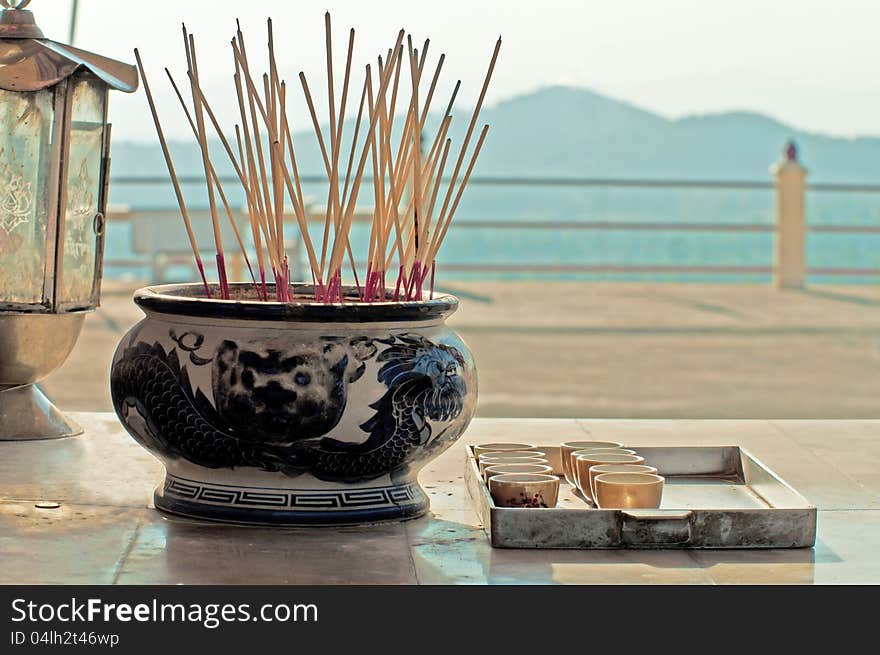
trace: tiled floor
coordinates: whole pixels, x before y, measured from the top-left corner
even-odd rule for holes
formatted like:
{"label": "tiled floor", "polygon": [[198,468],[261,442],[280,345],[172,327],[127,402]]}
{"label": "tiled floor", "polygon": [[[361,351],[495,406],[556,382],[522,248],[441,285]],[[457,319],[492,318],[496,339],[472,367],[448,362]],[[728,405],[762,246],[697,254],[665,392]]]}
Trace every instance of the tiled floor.
{"label": "tiled floor", "polygon": [[[277,529],[225,526],[167,517],[150,508],[150,494],[162,471],[159,463],[127,437],[112,414],[74,414],[87,431],[82,437],[51,442],[0,442],[0,583],[268,583],[387,584],[623,583],[880,583],[880,421],[710,421],[527,419],[477,419],[459,443],[425,468],[420,478],[432,501],[433,515],[409,522],[367,527],[304,529]],[[505,438],[549,445],[587,435],[613,437],[631,444],[742,444],[819,507],[819,535],[815,549],[747,551],[583,551],[492,549],[473,511],[462,480],[464,444]],[[55,509],[36,508],[38,501],[57,501]]]}

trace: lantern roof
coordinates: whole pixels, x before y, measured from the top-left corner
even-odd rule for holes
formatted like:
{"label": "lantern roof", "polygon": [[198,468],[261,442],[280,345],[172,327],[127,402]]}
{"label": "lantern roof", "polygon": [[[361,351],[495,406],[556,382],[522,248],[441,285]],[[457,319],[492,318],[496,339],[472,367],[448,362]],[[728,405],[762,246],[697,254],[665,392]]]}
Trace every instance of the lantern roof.
{"label": "lantern roof", "polygon": [[30,0],[20,0],[17,5],[9,0],[0,0],[0,6],[5,7],[0,14],[0,89],[11,91],[36,91],[52,86],[69,77],[81,69],[88,70],[113,89],[130,93],[138,89],[138,73],[134,66],[45,38],[35,21],[31,12],[24,9]]}

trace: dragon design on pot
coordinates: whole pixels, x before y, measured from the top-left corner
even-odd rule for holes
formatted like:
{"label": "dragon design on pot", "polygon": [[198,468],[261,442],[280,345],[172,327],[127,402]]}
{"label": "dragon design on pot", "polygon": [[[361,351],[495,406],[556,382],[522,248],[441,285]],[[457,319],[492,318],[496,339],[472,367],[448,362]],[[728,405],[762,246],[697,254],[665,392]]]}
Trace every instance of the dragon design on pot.
{"label": "dragon design on pot", "polygon": [[[171,331],[174,347],[134,340],[114,363],[111,375],[111,393],[115,409],[133,438],[149,449],[211,469],[248,467],[295,476],[308,473],[321,480],[356,482],[374,479],[391,472],[392,478],[408,466],[431,457],[451,443],[443,424],[459,418],[467,391],[463,354],[451,345],[435,343],[421,335],[405,333],[383,338],[322,337],[319,342],[291,346],[264,340],[257,344],[243,344],[224,338],[208,358],[201,355],[205,337],[192,331],[179,336]],[[363,441],[342,441],[328,436],[344,414],[352,387],[372,368],[386,391],[369,405],[372,415],[359,426],[365,437]],[[190,381],[190,368],[211,367],[211,389],[205,390]]]}

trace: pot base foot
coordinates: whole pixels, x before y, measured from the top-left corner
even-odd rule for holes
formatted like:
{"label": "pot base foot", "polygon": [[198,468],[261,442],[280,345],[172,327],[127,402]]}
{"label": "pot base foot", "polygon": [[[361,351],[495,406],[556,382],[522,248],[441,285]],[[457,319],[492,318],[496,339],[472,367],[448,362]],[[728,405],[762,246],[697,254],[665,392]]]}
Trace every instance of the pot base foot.
{"label": "pot base foot", "polygon": [[84,431],[77,423],[63,415],[35,383],[5,388],[0,387],[0,441],[44,440],[75,436],[80,434]]}
{"label": "pot base foot", "polygon": [[416,481],[385,486],[349,487],[342,485],[336,488],[312,489],[246,487],[210,482],[200,482],[166,473],[165,482],[154,492],[155,507],[164,512],[183,517],[235,524],[289,526],[325,526],[375,523],[416,518],[426,513],[429,506],[428,498]]}

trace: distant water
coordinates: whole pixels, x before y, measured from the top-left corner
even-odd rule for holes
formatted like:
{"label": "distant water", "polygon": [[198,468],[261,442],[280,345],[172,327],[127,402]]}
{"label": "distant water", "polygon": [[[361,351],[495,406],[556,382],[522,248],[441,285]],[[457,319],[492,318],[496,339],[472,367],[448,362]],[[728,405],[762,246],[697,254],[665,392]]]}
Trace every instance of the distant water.
{"label": "distant water", "polygon": [[[621,226],[612,230],[463,229],[453,224],[439,257],[440,279],[552,279],[735,282],[764,282],[767,275],[618,273],[442,272],[442,263],[483,264],[723,266],[771,266],[773,233],[646,231],[626,229],[626,222],[671,222],[772,224],[773,196],[771,191],[593,188],[473,187],[469,187],[456,216],[456,224],[476,220],[616,222]],[[848,234],[809,234],[807,242],[808,266],[880,269],[880,235]],[[810,224],[880,225],[880,194],[808,192],[807,219]],[[110,204],[126,204],[137,210],[177,207],[169,186],[112,184]],[[123,222],[109,224],[106,249],[106,259],[130,259],[133,255],[131,225]],[[149,267],[106,267],[107,278],[149,278]],[[833,277],[812,277],[813,283],[876,283],[880,277]],[[351,235],[355,253],[365,253],[369,236],[366,226],[355,226]],[[186,244],[182,220],[165,225],[167,239]],[[303,192],[323,205],[327,188],[306,184]],[[207,207],[203,192],[194,185],[189,194],[191,207]],[[241,206],[242,198],[227,184],[233,206]],[[190,270],[172,270],[169,277],[192,278]],[[314,225],[313,240],[320,240],[320,228]],[[288,226],[292,236],[296,225]]]}

